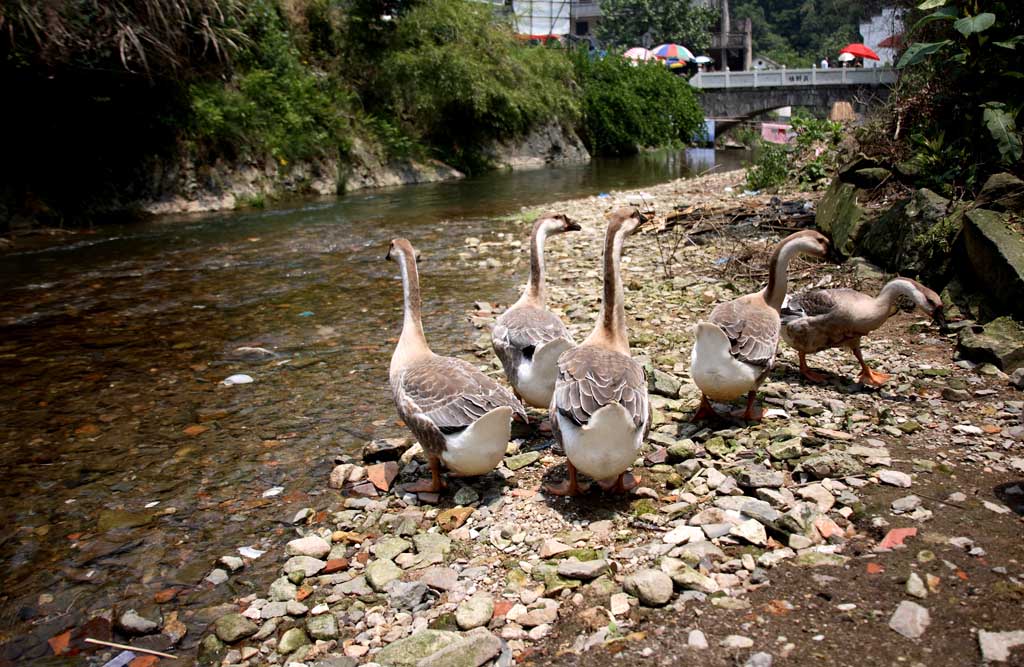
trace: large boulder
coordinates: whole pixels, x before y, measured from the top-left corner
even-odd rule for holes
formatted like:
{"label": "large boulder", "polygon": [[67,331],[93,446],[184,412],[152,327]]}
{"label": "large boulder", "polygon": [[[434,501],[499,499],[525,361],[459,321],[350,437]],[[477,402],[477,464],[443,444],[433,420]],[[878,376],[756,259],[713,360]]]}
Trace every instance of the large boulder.
{"label": "large boulder", "polygon": [[977,286],[983,289],[1000,313],[1010,314],[1024,318],[1024,268],[1024,236],[1009,226],[1007,216],[984,209],[975,209],[967,213],[963,231],[964,245],[967,260]]}
{"label": "large boulder", "polygon": [[993,210],[1020,213],[1024,212],[1024,182],[1009,173],[999,173],[991,176],[985,183],[975,202],[977,206]]}
{"label": "large boulder", "polygon": [[889,271],[920,277],[926,283],[943,283],[950,272],[954,245],[962,229],[965,206],[953,207],[949,200],[927,189],[918,189],[910,199],[899,202],[884,213],[868,227],[859,244],[857,250]]}
{"label": "large boulder", "polygon": [[1010,317],[1001,317],[982,326],[978,325],[966,327],[959,332],[958,349],[962,357],[981,363],[990,362],[1008,373],[1018,368],[1024,367],[1024,327]]}
{"label": "large boulder", "polygon": [[835,249],[845,257],[852,256],[869,219],[865,210],[860,204],[860,198],[864,195],[864,191],[852,184],[843,182],[840,178],[835,178],[816,208],[816,225],[821,231],[832,239]]}
{"label": "large boulder", "polygon": [[816,207],[816,224],[820,230],[831,238],[837,251],[847,258],[854,254],[858,243],[875,216],[860,203],[869,196],[869,191],[884,182],[891,173],[874,160],[860,155],[840,169],[823,198]]}

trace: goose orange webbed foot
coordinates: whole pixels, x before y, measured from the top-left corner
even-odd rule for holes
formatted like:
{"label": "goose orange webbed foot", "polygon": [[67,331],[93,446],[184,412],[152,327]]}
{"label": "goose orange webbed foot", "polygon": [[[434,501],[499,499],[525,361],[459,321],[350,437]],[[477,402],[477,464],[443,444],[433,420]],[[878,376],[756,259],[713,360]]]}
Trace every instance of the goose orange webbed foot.
{"label": "goose orange webbed foot", "polygon": [[438,493],[446,488],[446,484],[440,479],[436,480],[429,478],[425,478],[409,484],[403,487],[406,493]]}
{"label": "goose orange webbed foot", "polygon": [[718,418],[720,416],[713,408],[705,395],[702,395],[700,406],[695,414],[690,419],[691,423],[699,421]]}
{"label": "goose orange webbed foot", "polygon": [[871,370],[869,367],[862,370],[858,380],[862,384],[877,387],[883,386],[892,376],[887,374]]}
{"label": "goose orange webbed foot", "polygon": [[562,496],[577,496],[589,489],[589,485],[579,483],[577,477],[576,469],[571,463],[567,462],[568,477],[560,483],[554,484],[546,484],[542,486],[543,491],[551,495]]}
{"label": "goose orange webbed foot", "polygon": [[638,486],[640,481],[640,476],[629,473],[623,473],[613,480],[602,480],[597,482],[600,487],[607,492],[618,493],[622,494],[627,493]]}

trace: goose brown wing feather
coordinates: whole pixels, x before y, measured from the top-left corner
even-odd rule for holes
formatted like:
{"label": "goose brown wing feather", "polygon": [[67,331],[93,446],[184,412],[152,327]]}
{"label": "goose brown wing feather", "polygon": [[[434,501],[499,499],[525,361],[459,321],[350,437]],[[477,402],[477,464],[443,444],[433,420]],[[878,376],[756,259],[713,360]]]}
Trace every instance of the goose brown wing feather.
{"label": "goose brown wing feather", "polygon": [[400,414],[426,449],[437,452],[444,447],[443,432],[467,428],[485,414],[498,407],[507,406],[525,419],[525,411],[521,403],[505,388],[466,362],[456,358],[436,356],[412,365],[402,372],[393,390],[395,401]]}
{"label": "goose brown wing feather", "polygon": [[642,366],[629,357],[613,351],[591,346],[583,346],[565,352],[559,359],[559,373],[555,390],[554,403],[560,412],[579,424],[587,424],[594,413],[601,408],[612,403],[619,403],[631,416],[634,423],[638,427],[646,421],[650,410],[646,384],[646,376]]}
{"label": "goose brown wing feather", "polygon": [[774,360],[780,333],[780,319],[775,310],[769,307],[761,307],[749,300],[742,298],[715,306],[708,320],[717,325],[725,332],[731,343],[732,354],[739,360],[758,366],[771,366]]}

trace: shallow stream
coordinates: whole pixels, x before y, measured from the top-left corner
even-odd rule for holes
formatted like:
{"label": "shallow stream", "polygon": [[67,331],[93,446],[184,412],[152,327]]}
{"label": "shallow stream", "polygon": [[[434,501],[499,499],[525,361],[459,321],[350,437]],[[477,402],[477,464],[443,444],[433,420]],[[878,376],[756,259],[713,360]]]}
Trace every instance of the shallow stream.
{"label": "shallow stream", "polygon": [[[244,576],[217,587],[201,582],[221,555],[237,555],[239,547],[270,549],[288,536],[290,519],[302,508],[327,504],[311,498],[324,492],[335,453],[356,451],[370,438],[400,435],[387,386],[387,364],[399,329],[401,292],[395,264],[383,261],[390,237],[407,236],[421,250],[425,329],[433,348],[446,353],[464,352],[480,334],[465,318],[474,300],[509,303],[519,282],[494,269],[467,274],[449,260],[463,250],[465,237],[493,238],[523,228],[509,216],[543,203],[642,187],[704,171],[740,167],[745,154],[679,150],[552,169],[494,174],[471,180],[364,192],[280,208],[103,228],[68,245],[0,257],[0,464],[5,475],[0,491],[5,526],[0,533],[0,657],[20,663],[48,655],[47,639],[81,624],[99,609],[151,606],[154,593],[184,588],[162,612],[179,609],[193,643],[210,619],[201,610],[265,588],[278,559],[257,559]],[[253,377],[252,384],[224,386],[221,381],[238,372]],[[500,260],[514,250],[509,247],[489,253]]]}

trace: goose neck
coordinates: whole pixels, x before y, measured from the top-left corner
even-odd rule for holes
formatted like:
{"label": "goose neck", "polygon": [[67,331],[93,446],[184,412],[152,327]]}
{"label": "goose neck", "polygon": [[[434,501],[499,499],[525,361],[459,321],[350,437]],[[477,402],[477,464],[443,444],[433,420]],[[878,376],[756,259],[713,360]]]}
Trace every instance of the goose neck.
{"label": "goose neck", "polygon": [[399,253],[397,257],[401,271],[403,286],[403,322],[402,331],[392,359],[391,368],[392,372],[401,368],[416,359],[431,353],[426,341],[422,326],[421,313],[421,298],[418,274],[415,260],[410,258],[404,253]]}
{"label": "goose neck", "polygon": [[604,272],[602,305],[597,324],[588,341],[598,343],[629,356],[629,348],[624,305],[624,294],[621,276],[621,255],[626,232],[620,229],[614,233],[607,234],[604,252]]}

